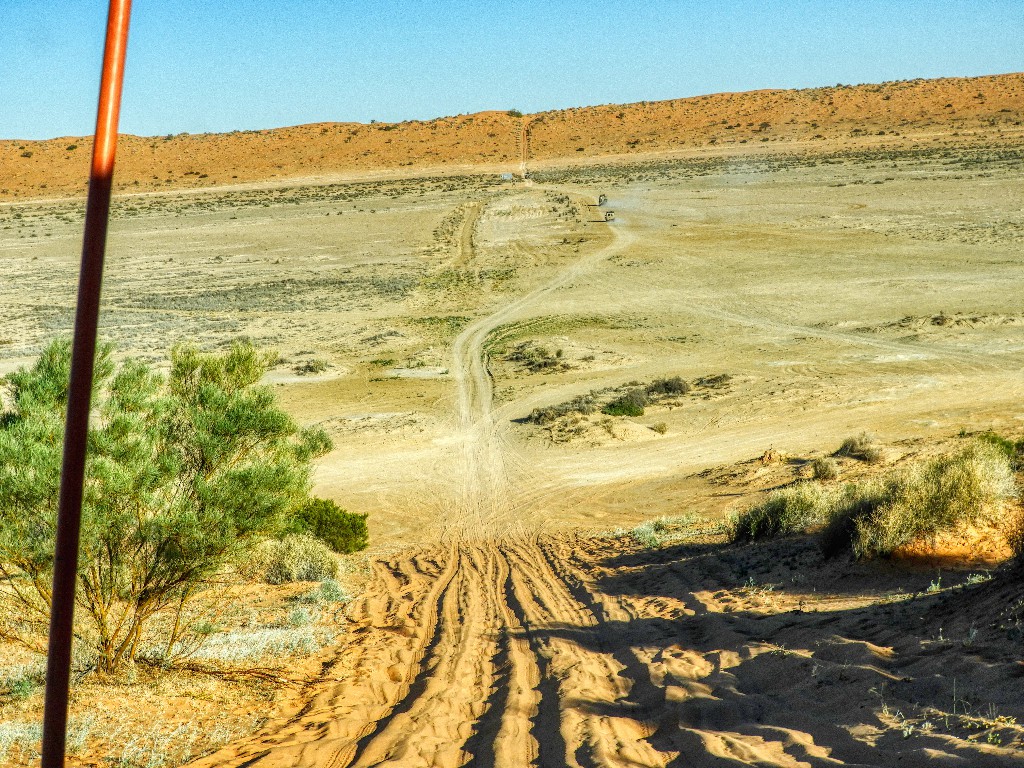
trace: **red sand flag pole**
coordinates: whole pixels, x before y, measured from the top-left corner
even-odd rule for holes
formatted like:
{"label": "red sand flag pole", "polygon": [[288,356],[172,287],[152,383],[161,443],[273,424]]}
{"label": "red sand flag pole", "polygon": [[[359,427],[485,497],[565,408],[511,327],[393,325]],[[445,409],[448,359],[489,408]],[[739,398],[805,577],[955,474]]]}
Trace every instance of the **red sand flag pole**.
{"label": "red sand flag pole", "polygon": [[120,106],[131,5],[131,0],[110,0],[95,135],[90,174],[74,334],[57,526],[42,743],[42,768],[63,768],[65,757],[74,607],[88,423],[91,400],[100,298]]}

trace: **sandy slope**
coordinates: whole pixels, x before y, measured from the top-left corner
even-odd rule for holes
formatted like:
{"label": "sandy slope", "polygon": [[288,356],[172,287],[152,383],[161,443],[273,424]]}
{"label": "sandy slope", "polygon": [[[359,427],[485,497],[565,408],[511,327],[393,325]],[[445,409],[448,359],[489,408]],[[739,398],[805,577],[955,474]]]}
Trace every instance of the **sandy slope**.
{"label": "sandy slope", "polygon": [[[473,169],[485,172],[525,172],[526,164],[574,162],[657,152],[710,152],[720,154],[760,154],[766,152],[822,153],[853,146],[897,148],[924,144],[938,146],[956,144],[966,137],[998,143],[1019,142],[1024,134],[1024,73],[969,78],[947,78],[796,90],[774,90],[718,94],[657,102],[577,108],[526,115],[497,111],[394,124],[325,123],[258,131],[155,137],[122,136],[118,147],[117,182],[121,191],[146,191],[222,187],[274,180],[289,183],[323,177],[440,173]],[[83,195],[91,142],[89,138],[62,137],[45,141],[0,140],[0,201]]]}
{"label": "sandy slope", "polygon": [[[784,591],[740,586],[742,574],[772,571],[772,558],[791,557],[810,563],[808,547],[791,544],[767,553],[734,553],[712,544],[677,547],[657,554],[624,552],[616,542],[545,537],[464,542],[445,548],[421,549],[378,563],[375,586],[353,612],[353,634],[304,701],[258,734],[198,762],[196,766],[574,766],[867,766],[946,765],[1003,766],[1024,763],[1019,751],[969,738],[972,725],[955,713],[1013,710],[1017,673],[1015,661],[962,654],[958,630],[937,601],[872,603],[864,573],[804,571],[817,579],[817,592],[786,583]],[[947,640],[919,643],[908,629],[922,629],[921,613],[931,631],[945,622]],[[1004,744],[1019,738],[1019,727],[1010,722],[996,729]]]}
{"label": "sandy slope", "polygon": [[[297,420],[330,428],[338,446],[318,469],[316,492],[371,515],[376,579],[351,609],[352,631],[326,661],[322,676],[259,732],[200,762],[204,765],[613,766],[678,765],[1003,765],[1020,763],[1020,729],[996,715],[1019,713],[1019,591],[1014,582],[975,585],[966,600],[952,592],[920,597],[936,572],[820,563],[807,541],[739,550],[712,539],[647,551],[622,538],[586,538],[566,529],[628,526],[666,512],[701,511],[713,516],[807,473],[806,460],[864,428],[880,432],[893,464],[927,451],[964,429],[1020,430],[1024,349],[1019,296],[1024,200],[1018,152],[966,139],[949,150],[669,161],[657,154],[630,162],[537,172],[532,184],[497,184],[481,175],[139,196],[118,206],[104,309],[104,332],[128,352],[159,361],[168,342],[186,336],[216,350],[242,334],[279,350],[284,361],[269,380]],[[72,203],[20,203],[0,208],[2,371],[26,362],[69,321],[80,214]],[[651,407],[642,418],[593,423],[585,435],[562,443],[521,417],[591,390],[677,374],[692,382],[720,372],[733,375],[725,388],[698,386],[685,398]],[[566,369],[530,373],[502,353],[520,339],[565,350]],[[610,226],[585,214],[599,192],[608,192],[618,217]],[[535,153],[533,131],[514,135],[510,163]],[[771,465],[753,460],[771,446],[785,456]],[[320,375],[300,373],[311,358],[328,365]],[[943,571],[945,588],[965,577]]]}
{"label": "sandy slope", "polygon": [[[550,307],[555,293],[629,251],[637,229],[621,217],[608,244],[585,253],[530,290],[467,325],[453,340],[450,367],[455,392],[449,485],[434,485],[431,494],[448,493],[436,506],[445,545],[413,548],[377,562],[374,585],[353,609],[351,637],[328,664],[324,675],[282,719],[274,719],[259,733],[198,762],[196,766],[571,766],[575,768],[747,765],[770,766],[1008,765],[1024,762],[1013,722],[995,727],[1000,743],[969,740],[970,721],[958,720],[956,698],[939,671],[950,663],[976,703],[982,695],[997,711],[1015,703],[1014,663],[998,655],[965,656],[949,641],[920,642],[922,621],[934,625],[936,607],[881,599],[887,575],[846,565],[821,565],[806,542],[734,551],[714,541],[653,552],[634,552],[620,540],[533,535],[527,529],[560,482],[538,482],[493,406],[494,384],[484,343],[494,331]],[[992,363],[983,354],[784,321],[695,302],[687,310],[697,316],[767,334],[795,335],[845,347],[898,356],[935,355],[950,365],[978,371]],[[486,208],[465,219],[457,261],[471,269],[476,257],[473,232]],[[650,442],[632,445],[626,461],[644,471],[644,450],[667,450]],[[910,572],[901,582],[922,591],[928,577]]]}

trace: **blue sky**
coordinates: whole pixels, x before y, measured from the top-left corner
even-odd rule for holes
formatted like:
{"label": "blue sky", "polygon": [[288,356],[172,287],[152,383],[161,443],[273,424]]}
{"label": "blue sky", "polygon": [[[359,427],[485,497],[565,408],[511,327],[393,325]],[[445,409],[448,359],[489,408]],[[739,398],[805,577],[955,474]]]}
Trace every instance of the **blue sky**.
{"label": "blue sky", "polygon": [[[264,128],[313,122],[421,119],[492,109],[517,108],[526,112],[573,106],[665,99],[714,92],[1024,71],[1024,0],[834,1],[675,0],[602,2],[445,0],[134,0],[121,131],[145,135]],[[0,138],[40,138],[86,134],[92,131],[107,0],[0,0]]]}

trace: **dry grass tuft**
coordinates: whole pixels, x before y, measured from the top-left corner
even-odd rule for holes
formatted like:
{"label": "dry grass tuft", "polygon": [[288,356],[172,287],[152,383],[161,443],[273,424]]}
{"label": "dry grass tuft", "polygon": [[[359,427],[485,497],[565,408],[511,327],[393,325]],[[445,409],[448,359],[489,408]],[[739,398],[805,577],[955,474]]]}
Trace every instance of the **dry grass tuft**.
{"label": "dry grass tuft", "polygon": [[1023,547],[1024,535],[1020,521],[1007,521],[1003,513],[1008,500],[1016,495],[1013,473],[1004,452],[988,443],[975,441],[960,451],[893,471],[880,478],[831,489],[816,482],[800,482],[772,493],[766,500],[742,512],[732,520],[732,541],[743,542],[820,529],[819,543],[827,557],[849,550],[858,558],[865,559],[888,556],[903,546],[969,525],[982,525],[1002,530],[1012,544]]}
{"label": "dry grass tuft", "polygon": [[968,524],[998,527],[1005,525],[1001,513],[1007,500],[1015,496],[1015,484],[1011,468],[1004,454],[989,444],[977,442],[954,454],[939,457],[926,463],[914,465],[886,477],[879,485],[865,487],[865,494],[857,494],[848,508],[838,511],[854,520],[855,531],[850,545],[858,559],[885,556],[903,546]]}
{"label": "dry grass tuft", "polygon": [[328,546],[315,537],[305,534],[291,534],[280,540],[272,540],[263,543],[254,555],[243,567],[243,573],[250,578],[261,579],[270,584],[280,584],[303,581],[322,581],[336,577],[338,570],[338,561]]}
{"label": "dry grass tuft", "polygon": [[815,480],[827,481],[837,479],[839,475],[839,470],[838,465],[833,459],[826,457],[817,457],[811,463],[812,473]]}
{"label": "dry grass tuft", "polygon": [[805,481],[774,491],[763,501],[734,516],[730,521],[730,539],[735,542],[753,541],[805,531],[826,522],[833,505],[833,492],[817,483]]}
{"label": "dry grass tuft", "polygon": [[874,463],[882,460],[882,451],[875,443],[875,437],[866,432],[862,432],[859,436],[846,438],[834,455],[852,458],[869,463]]}

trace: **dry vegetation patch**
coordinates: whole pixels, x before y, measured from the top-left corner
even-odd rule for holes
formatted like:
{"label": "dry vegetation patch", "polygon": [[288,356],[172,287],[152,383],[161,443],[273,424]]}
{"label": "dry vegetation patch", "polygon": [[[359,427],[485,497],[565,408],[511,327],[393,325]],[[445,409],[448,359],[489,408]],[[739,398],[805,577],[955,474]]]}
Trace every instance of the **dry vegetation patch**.
{"label": "dry vegetation patch", "polygon": [[[684,405],[687,397],[707,398],[724,394],[732,377],[726,374],[697,378],[692,385],[678,376],[659,378],[645,384],[635,380],[616,387],[593,390],[556,405],[537,408],[519,422],[543,427],[553,442],[562,443],[589,435],[617,436],[615,424],[625,419],[643,417],[652,407],[656,413]],[[647,429],[656,434],[665,434],[668,425],[661,421],[650,424]],[[526,346],[530,354],[536,354],[535,347]]]}
{"label": "dry vegetation patch", "polygon": [[[1005,454],[988,441],[975,441],[956,451],[932,459],[915,461],[871,478],[839,486],[813,481],[800,481],[771,493],[765,500],[734,516],[731,539],[740,542],[819,530],[819,544],[828,557],[850,550],[859,559],[886,557],[972,526],[1000,532],[1005,541],[1013,538],[1017,511],[1009,506],[1017,493],[1012,467]],[[846,442],[862,445],[855,439]]]}

